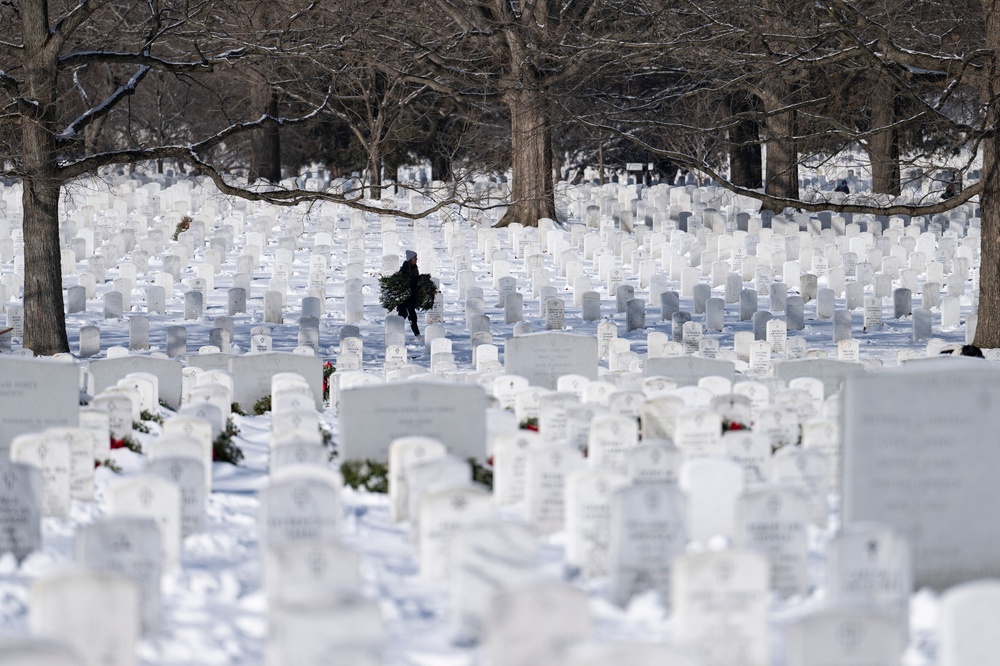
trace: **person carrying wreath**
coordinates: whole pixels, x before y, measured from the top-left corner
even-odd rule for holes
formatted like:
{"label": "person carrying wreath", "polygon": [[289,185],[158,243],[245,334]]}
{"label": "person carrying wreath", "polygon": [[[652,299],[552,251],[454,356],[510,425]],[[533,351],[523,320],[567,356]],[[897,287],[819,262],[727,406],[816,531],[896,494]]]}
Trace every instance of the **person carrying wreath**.
{"label": "person carrying wreath", "polygon": [[411,329],[416,337],[420,335],[417,316],[417,294],[419,278],[419,270],[417,266],[417,253],[408,249],[405,253],[405,259],[400,268],[399,273],[409,277],[409,294],[406,300],[397,307],[397,314],[410,320]]}

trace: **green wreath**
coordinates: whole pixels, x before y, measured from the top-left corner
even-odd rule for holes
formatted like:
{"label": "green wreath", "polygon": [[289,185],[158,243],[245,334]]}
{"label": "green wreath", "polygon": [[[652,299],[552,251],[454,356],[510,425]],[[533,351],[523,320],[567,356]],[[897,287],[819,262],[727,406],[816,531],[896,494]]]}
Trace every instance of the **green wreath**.
{"label": "green wreath", "polygon": [[[397,272],[389,275],[380,277],[380,303],[385,310],[394,310],[405,303],[410,295],[410,277],[402,273]],[[415,307],[419,310],[430,310],[434,304],[437,287],[429,274],[419,274],[417,281],[415,299]]]}

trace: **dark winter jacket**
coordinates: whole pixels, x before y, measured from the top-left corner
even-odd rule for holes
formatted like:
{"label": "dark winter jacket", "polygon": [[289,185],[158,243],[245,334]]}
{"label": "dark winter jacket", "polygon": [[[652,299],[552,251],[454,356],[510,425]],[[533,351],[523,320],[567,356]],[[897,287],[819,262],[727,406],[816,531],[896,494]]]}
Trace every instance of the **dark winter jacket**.
{"label": "dark winter jacket", "polygon": [[405,304],[413,308],[416,304],[417,288],[419,280],[419,270],[417,266],[408,261],[404,261],[398,272],[409,277],[409,296]]}

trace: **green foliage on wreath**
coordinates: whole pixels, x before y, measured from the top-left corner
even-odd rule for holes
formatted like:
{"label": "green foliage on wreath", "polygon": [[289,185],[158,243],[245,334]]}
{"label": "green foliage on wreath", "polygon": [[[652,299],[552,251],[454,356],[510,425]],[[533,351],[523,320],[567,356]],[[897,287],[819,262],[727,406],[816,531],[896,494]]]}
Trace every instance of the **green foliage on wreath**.
{"label": "green foliage on wreath", "polygon": [[239,429],[235,425],[231,418],[227,420],[226,427],[213,442],[213,461],[225,462],[237,465],[243,460],[244,454],[240,448],[235,444],[234,439],[239,433]]}
{"label": "green foliage on wreath", "polygon": [[177,241],[180,234],[190,229],[190,226],[193,219],[189,216],[183,216],[180,222],[176,226],[172,238],[175,241]]}
{"label": "green foliage on wreath", "polygon": [[[380,304],[387,310],[395,310],[406,302],[410,295],[410,276],[398,272],[380,277]],[[415,307],[419,310],[428,310],[433,307],[437,288],[429,274],[419,274],[416,289]]]}
{"label": "green foliage on wreath", "polygon": [[231,413],[241,416],[246,416],[246,413],[238,403],[232,401],[231,406]]}
{"label": "green foliage on wreath", "polygon": [[748,424],[727,418],[723,418],[721,424],[723,434],[724,433],[732,431],[750,431],[751,427]]}
{"label": "green foliage on wreath", "polygon": [[156,423],[163,426],[164,420],[162,415],[158,413],[152,412],[148,410],[142,410],[140,416],[141,421],[147,421]]}
{"label": "green foliage on wreath", "polygon": [[782,439],[772,440],[771,445],[772,455],[781,449],[788,446],[795,447],[800,447],[802,443],[801,425],[800,425],[796,434],[789,440]]}
{"label": "green foliage on wreath", "polygon": [[268,395],[257,400],[254,405],[253,409],[254,415],[262,415],[271,411],[271,396]]}
{"label": "green foliage on wreath", "polygon": [[377,493],[388,493],[388,468],[387,464],[370,460],[353,460],[344,462],[341,466],[341,472],[345,484],[356,490],[361,489]]}
{"label": "green foliage on wreath", "polygon": [[122,474],[122,467],[116,463],[113,459],[109,458],[102,460],[95,458],[95,468],[100,467],[104,467],[117,474]]}
{"label": "green foliage on wreath", "polygon": [[430,310],[434,306],[437,290],[437,286],[433,281],[429,274],[421,274],[418,279],[416,290],[416,308],[420,310]]}
{"label": "green foliage on wreath", "polygon": [[[345,484],[356,490],[361,489],[376,493],[388,493],[388,464],[370,460],[354,460],[341,463],[341,472]],[[474,458],[468,458],[473,474],[473,480],[492,489],[493,485],[493,471],[487,467],[480,464]]]}
{"label": "green foliage on wreath", "polygon": [[479,463],[473,458],[469,458],[468,461],[472,468],[473,481],[483,485],[492,490],[493,488],[493,480],[494,474],[492,469]]}
{"label": "green foliage on wreath", "polygon": [[144,453],[141,445],[132,435],[127,435],[122,438],[120,448],[125,448],[135,453]]}
{"label": "green foliage on wreath", "polygon": [[146,424],[141,421],[132,421],[132,428],[134,431],[146,434],[150,433],[150,429]]}
{"label": "green foliage on wreath", "polygon": [[331,460],[336,457],[336,452],[332,432],[328,429],[320,425],[319,430],[321,437],[322,445],[329,450],[329,459]]}
{"label": "green foliage on wreath", "polygon": [[332,432],[321,424],[320,424],[318,428],[321,438],[322,446],[327,449],[328,453],[327,458],[328,462],[334,462],[338,457],[338,453],[336,444],[334,440]]}

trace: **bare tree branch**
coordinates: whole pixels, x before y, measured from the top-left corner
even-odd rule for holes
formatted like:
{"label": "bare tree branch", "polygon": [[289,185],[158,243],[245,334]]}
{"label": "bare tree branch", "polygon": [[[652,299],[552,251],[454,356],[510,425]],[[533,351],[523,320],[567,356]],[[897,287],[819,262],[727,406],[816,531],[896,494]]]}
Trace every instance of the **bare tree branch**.
{"label": "bare tree branch", "polygon": [[125,98],[134,94],[138,85],[152,69],[147,66],[141,66],[132,76],[127,83],[119,87],[109,96],[99,104],[89,109],[73,121],[56,137],[58,141],[67,141],[75,139],[83,129],[95,121],[105,116],[113,110],[115,106]]}

